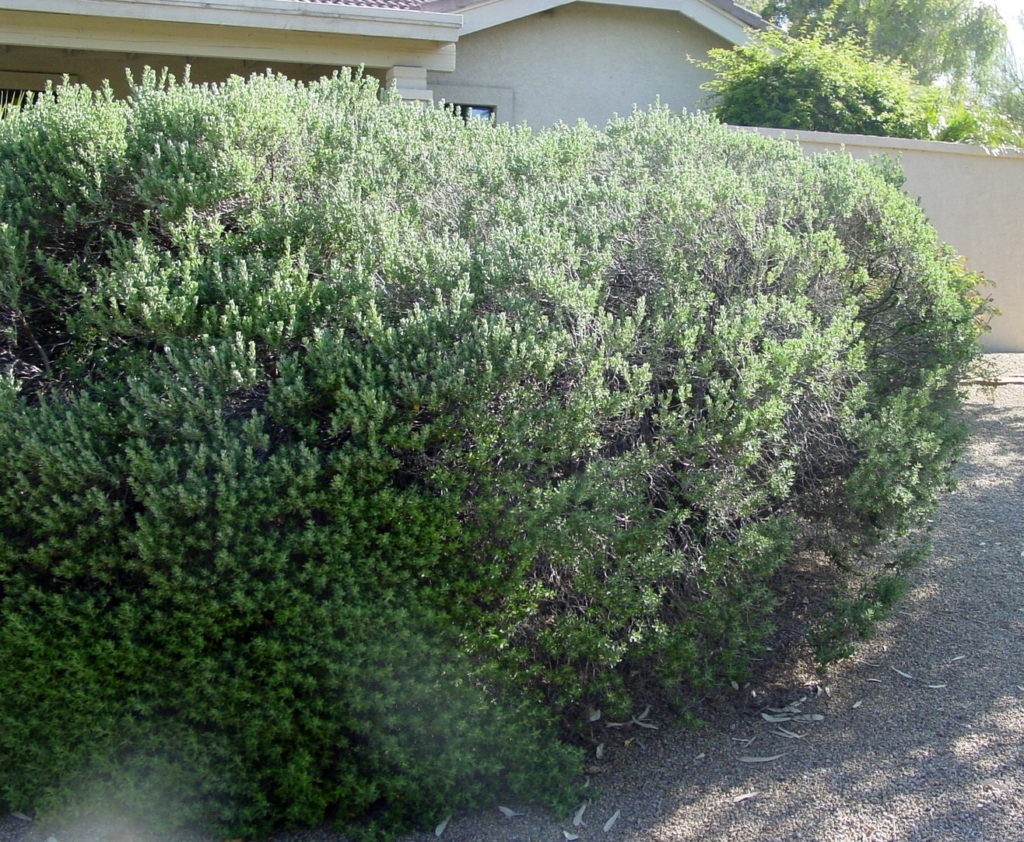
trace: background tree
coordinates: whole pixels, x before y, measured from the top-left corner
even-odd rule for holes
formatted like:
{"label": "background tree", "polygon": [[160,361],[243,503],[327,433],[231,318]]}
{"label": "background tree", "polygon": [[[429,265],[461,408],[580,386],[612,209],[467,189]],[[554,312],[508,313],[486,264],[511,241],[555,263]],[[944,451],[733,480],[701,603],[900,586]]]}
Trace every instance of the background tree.
{"label": "background tree", "polygon": [[[1024,69],[1021,65],[1022,56],[1017,55],[1008,40],[1006,47],[992,75],[988,88],[988,99],[994,109],[1006,119],[1009,124],[1019,128],[1024,128]],[[1024,13],[1017,18],[1017,27],[1024,27]]]}
{"label": "background tree", "polygon": [[721,121],[733,124],[915,138],[931,137],[930,125],[936,110],[937,91],[914,82],[911,70],[898,62],[879,59],[850,37],[828,44],[820,34],[796,39],[776,30],[759,35],[745,46],[710,51],[708,61],[701,65],[715,72],[716,78],[704,86],[714,94],[714,113]]}
{"label": "background tree", "polygon": [[862,40],[873,53],[902,61],[913,69],[919,82],[926,84],[945,78],[957,83],[968,82],[981,83],[997,65],[1006,41],[1006,29],[995,6],[973,0],[767,0],[760,9],[764,17],[795,35],[821,34],[827,38],[852,36]]}

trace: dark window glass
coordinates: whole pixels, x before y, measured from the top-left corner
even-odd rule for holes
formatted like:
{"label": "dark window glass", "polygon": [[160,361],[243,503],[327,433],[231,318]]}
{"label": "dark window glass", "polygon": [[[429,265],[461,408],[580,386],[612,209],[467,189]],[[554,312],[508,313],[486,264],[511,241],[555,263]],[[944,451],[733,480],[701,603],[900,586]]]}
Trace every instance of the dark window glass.
{"label": "dark window glass", "polygon": [[454,103],[449,106],[454,112],[465,120],[489,120],[495,116],[496,110],[494,106]]}
{"label": "dark window glass", "polygon": [[22,107],[29,103],[35,102],[43,91],[28,90],[9,88],[0,88],[0,108],[10,107]]}

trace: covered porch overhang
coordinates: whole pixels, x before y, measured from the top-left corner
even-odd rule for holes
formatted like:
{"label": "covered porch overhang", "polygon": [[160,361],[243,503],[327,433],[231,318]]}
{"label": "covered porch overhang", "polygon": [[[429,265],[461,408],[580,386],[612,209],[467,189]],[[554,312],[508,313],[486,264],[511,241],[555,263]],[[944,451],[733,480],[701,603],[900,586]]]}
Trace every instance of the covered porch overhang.
{"label": "covered porch overhang", "polygon": [[[205,63],[213,67],[261,69],[268,66],[286,73],[293,67],[330,69],[345,66],[371,68],[384,84],[397,84],[400,94],[410,99],[430,99],[426,71],[452,71],[455,66],[455,47],[462,18],[455,14],[283,0],[0,0],[0,72],[54,75],[68,73],[90,82],[91,72],[82,73],[81,62],[90,56],[123,55],[131,58],[130,64],[152,56],[154,66],[163,66],[159,59],[176,58],[185,63]],[[48,55],[63,66],[39,66]],[[67,60],[58,60],[62,50]]]}

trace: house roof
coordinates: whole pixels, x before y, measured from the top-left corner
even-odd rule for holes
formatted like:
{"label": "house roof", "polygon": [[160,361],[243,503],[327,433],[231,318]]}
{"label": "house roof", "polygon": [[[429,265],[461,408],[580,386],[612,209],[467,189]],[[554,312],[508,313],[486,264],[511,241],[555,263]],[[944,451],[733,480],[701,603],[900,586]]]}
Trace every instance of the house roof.
{"label": "house roof", "polygon": [[[355,6],[412,10],[428,10],[440,12],[456,12],[494,2],[494,0],[296,0],[306,3]],[[700,0],[703,4],[718,10],[734,18],[742,24],[759,30],[765,28],[769,25],[762,18],[752,11],[731,0]],[[664,7],[664,3],[637,3],[626,0],[621,4],[660,7]]]}
{"label": "house roof", "polygon": [[[676,11],[733,44],[746,43],[750,28],[763,29],[769,26],[760,16],[731,0],[584,0],[584,2],[655,10]],[[462,14],[463,23],[460,33],[466,35],[577,1],[575,0],[422,0],[419,9],[428,12],[444,12]],[[360,0],[360,2],[390,2],[393,0]]]}
{"label": "house roof", "polygon": [[296,0],[296,2],[342,6],[352,6],[374,8],[383,8],[407,10],[420,10],[423,5],[422,0]]}

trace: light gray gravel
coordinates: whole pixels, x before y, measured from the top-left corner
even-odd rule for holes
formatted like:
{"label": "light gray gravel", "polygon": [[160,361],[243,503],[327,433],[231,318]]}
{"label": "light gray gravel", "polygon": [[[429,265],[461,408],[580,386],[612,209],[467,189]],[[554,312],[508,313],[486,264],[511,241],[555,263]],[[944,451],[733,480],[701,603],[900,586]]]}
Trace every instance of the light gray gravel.
{"label": "light gray gravel", "polygon": [[[530,805],[510,805],[526,815],[506,819],[496,808],[473,816],[454,816],[441,838],[448,842],[564,842],[566,830],[581,839],[626,842],[765,842],[805,840],[820,842],[947,842],[1024,842],[1024,386],[1008,386],[974,394],[965,409],[974,430],[958,490],[946,499],[934,522],[935,555],[914,573],[911,593],[855,658],[834,668],[823,684],[812,672],[795,669],[770,690],[788,702],[808,697],[799,710],[824,717],[819,721],[780,723],[803,739],[783,737],[746,702],[751,688],[741,688],[702,731],[639,729],[612,737],[593,785],[601,790],[577,827]],[[0,842],[42,842],[46,836],[11,817],[0,824]],[[81,829],[54,836],[61,842],[130,842],[130,834]],[[339,842],[341,837],[326,830],[277,835],[272,842]],[[1003,373],[1024,374],[1024,354],[988,357]],[[404,842],[437,841],[430,832],[404,838]],[[785,753],[771,762],[741,762],[740,757],[767,757]],[[618,810],[619,818],[607,833],[602,827]]]}

